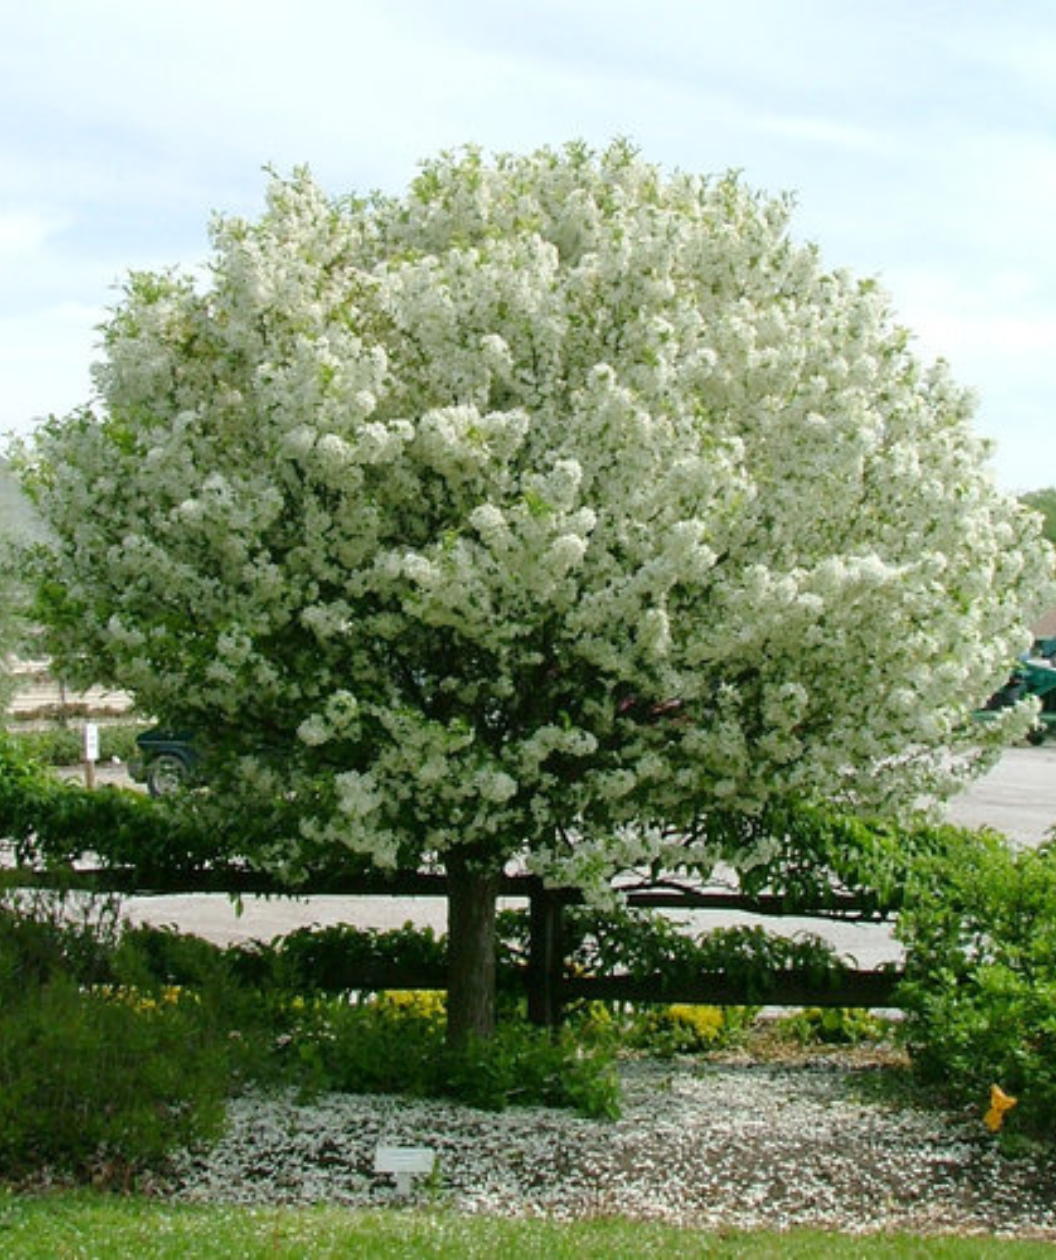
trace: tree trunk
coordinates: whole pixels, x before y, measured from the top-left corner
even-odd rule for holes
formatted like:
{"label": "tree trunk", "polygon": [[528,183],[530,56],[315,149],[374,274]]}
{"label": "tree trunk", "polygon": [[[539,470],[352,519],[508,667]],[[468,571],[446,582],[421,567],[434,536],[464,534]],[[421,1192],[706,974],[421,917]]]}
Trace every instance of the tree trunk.
{"label": "tree trunk", "polygon": [[496,975],[496,904],[502,871],[478,868],[462,854],[452,854],[447,863],[448,885],[448,949],[447,1038],[450,1045],[462,1044],[471,1036],[487,1038],[494,1034]]}

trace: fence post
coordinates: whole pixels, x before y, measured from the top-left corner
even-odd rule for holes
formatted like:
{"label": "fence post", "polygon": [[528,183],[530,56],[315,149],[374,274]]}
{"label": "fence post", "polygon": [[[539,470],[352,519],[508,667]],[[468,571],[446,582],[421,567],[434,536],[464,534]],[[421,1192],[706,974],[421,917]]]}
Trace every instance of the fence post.
{"label": "fence post", "polygon": [[533,1024],[554,1029],[560,1026],[562,1016],[560,988],[563,975],[563,953],[562,930],[563,903],[560,895],[543,887],[541,879],[533,887],[529,900],[528,1016]]}

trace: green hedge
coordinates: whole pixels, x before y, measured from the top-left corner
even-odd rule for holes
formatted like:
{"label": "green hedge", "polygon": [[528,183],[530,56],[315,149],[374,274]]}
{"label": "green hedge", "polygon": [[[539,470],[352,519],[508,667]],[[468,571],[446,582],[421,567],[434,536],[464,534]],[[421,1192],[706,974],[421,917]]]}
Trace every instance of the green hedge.
{"label": "green hedge", "polygon": [[[154,799],[141,792],[106,786],[90,791],[78,783],[59,781],[41,761],[29,756],[16,737],[0,731],[0,836],[13,841],[21,864],[60,868],[87,856],[103,868],[120,868],[140,887],[161,890],[189,874],[209,870],[217,874],[253,870],[255,857],[266,856],[256,864],[267,869],[267,856],[282,850],[285,836],[299,838],[297,803],[279,799],[266,806],[256,800],[251,808],[225,807],[225,802],[208,792],[192,792]],[[368,868],[368,860],[343,851],[322,856],[313,869],[320,879]]]}
{"label": "green hedge", "polygon": [[[828,942],[811,932],[791,937],[771,933],[759,926],[732,926],[693,934],[652,910],[635,908],[607,911],[573,908],[564,912],[562,927],[566,974],[578,977],[602,977],[617,974],[657,984],[657,1001],[665,1000],[665,994],[709,975],[720,975],[744,986],[749,1002],[765,1001],[785,973],[792,973],[821,990],[838,985],[851,969]],[[518,910],[500,914],[500,968],[528,960],[528,917]]]}
{"label": "green hedge", "polygon": [[11,737],[0,737],[0,834],[14,842],[18,859],[24,863],[38,862],[54,867],[94,853],[105,865],[128,866],[141,873],[146,882],[173,873],[200,868],[208,861],[225,858],[224,837],[194,824],[193,819],[139,793],[105,787],[91,792],[76,784],[58,781],[42,764],[26,756]]}
{"label": "green hedge", "polygon": [[906,1013],[904,1036],[917,1073],[956,1101],[985,1108],[993,1084],[1019,1099],[1017,1107],[1008,1114],[1008,1126],[1051,1136],[1056,1130],[1056,851],[1051,843],[1039,849],[1016,852],[1000,837],[984,834],[967,839],[957,852],[917,865],[896,932],[906,949],[906,977],[899,990]]}
{"label": "green hedge", "polygon": [[41,988],[5,994],[0,1014],[0,1168],[8,1178],[22,1176],[44,1169],[73,1172],[101,1182],[125,1183],[139,1170],[154,1163],[175,1146],[207,1139],[220,1132],[228,1078],[226,1049],[190,1008],[190,1001],[160,1000],[145,995],[83,989],[67,978],[56,978]]}
{"label": "green hedge", "polygon": [[[79,726],[54,726],[46,729],[24,730],[15,729],[9,732],[9,737],[17,750],[29,759],[47,765],[59,767],[76,765],[83,760],[83,732]],[[146,728],[143,723],[99,723],[99,760],[103,762],[116,761],[127,764],[135,760],[138,754],[136,736]]]}

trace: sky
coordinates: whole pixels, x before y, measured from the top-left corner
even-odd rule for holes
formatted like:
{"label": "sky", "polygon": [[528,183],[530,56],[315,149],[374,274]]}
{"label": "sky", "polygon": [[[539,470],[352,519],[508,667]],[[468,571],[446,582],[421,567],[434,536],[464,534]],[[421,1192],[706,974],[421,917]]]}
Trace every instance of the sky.
{"label": "sky", "polygon": [[734,167],[755,188],[795,194],[794,235],[818,244],[826,265],[879,279],[923,359],[944,358],[978,397],[975,429],[991,441],[994,480],[1011,493],[1056,485],[1056,0],[381,0],[33,0],[0,0],[0,434],[27,434],[39,419],[91,401],[90,365],[98,356],[98,329],[129,270],[198,266],[208,258],[211,214],[258,215],[268,175],[306,164],[329,194],[402,191],[424,159],[471,142],[491,151],[524,151],[581,138],[597,146],[624,136],[663,168],[717,175]]}

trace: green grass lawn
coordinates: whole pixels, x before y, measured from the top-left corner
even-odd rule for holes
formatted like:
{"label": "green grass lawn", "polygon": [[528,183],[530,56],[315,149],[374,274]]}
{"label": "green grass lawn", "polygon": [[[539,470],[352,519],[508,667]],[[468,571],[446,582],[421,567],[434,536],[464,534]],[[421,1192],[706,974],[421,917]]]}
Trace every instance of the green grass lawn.
{"label": "green grass lawn", "polygon": [[137,1197],[120,1197],[81,1191],[32,1196],[7,1194],[0,1197],[0,1255],[11,1258],[128,1260],[277,1257],[368,1257],[380,1260],[427,1257],[569,1260],[615,1260],[644,1256],[741,1258],[860,1257],[964,1257],[1053,1257],[1054,1244],[981,1238],[837,1235],[818,1231],[709,1233],[617,1219],[567,1223],[544,1220],[521,1221],[424,1210],[260,1209],[172,1205]]}

